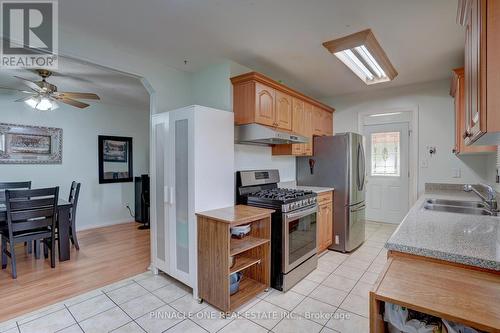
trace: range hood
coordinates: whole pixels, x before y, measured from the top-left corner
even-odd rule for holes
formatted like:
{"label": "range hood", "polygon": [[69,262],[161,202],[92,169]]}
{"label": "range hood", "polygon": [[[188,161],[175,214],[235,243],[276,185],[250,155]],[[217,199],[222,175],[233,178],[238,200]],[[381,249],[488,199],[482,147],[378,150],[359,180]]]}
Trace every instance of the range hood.
{"label": "range hood", "polygon": [[235,127],[235,142],[243,144],[271,145],[282,144],[300,144],[309,142],[309,138],[300,135],[289,133],[259,124],[248,124],[246,125],[240,125]]}

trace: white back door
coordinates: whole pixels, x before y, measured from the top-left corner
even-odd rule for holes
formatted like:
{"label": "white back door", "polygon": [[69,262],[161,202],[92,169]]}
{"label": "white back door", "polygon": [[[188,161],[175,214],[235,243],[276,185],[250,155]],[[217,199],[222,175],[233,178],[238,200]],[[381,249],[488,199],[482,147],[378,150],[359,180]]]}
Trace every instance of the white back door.
{"label": "white back door", "polygon": [[366,212],[366,219],[375,221],[391,223],[400,223],[409,210],[409,124],[406,122],[394,123],[371,125],[365,125],[364,130],[366,150],[367,185]]}

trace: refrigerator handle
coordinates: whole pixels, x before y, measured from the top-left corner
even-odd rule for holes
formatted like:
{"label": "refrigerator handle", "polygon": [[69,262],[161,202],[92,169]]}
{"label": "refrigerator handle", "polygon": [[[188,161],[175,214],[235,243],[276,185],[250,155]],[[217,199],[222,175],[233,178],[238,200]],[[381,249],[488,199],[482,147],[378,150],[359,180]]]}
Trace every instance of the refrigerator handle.
{"label": "refrigerator handle", "polygon": [[360,143],[361,158],[362,168],[362,176],[361,190],[364,190],[366,178],[366,161],[365,157],[364,148],[362,143]]}
{"label": "refrigerator handle", "polygon": [[357,169],[357,174],[358,190],[361,191],[364,189],[365,177],[365,159],[364,154],[363,147],[361,143],[358,143],[357,160],[358,158]]}

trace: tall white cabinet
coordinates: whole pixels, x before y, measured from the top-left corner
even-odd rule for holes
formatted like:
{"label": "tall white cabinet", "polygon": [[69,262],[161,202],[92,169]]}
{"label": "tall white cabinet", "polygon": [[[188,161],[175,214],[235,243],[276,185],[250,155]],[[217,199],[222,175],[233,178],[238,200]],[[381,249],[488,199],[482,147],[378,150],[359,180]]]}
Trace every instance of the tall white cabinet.
{"label": "tall white cabinet", "polygon": [[152,116],[151,159],[151,245],[152,268],[156,271],[160,270],[193,288],[193,296],[198,298],[197,283],[197,243],[196,212],[232,206],[234,202],[234,114],[230,112],[195,105]]}

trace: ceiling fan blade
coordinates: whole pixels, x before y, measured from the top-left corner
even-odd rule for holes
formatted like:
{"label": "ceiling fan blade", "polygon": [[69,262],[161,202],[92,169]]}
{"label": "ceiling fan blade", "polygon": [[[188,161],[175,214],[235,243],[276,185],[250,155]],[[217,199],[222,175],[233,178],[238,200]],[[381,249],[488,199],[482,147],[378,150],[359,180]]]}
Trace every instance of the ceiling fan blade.
{"label": "ceiling fan blade", "polygon": [[0,89],[7,90],[15,91],[29,94],[30,94],[34,93],[29,91],[17,89],[13,88],[3,87],[0,86]]}
{"label": "ceiling fan blade", "polygon": [[33,90],[38,91],[36,92],[40,92],[42,91],[41,87],[37,82],[26,79],[18,76],[13,76],[16,78],[22,81],[29,87]]}
{"label": "ceiling fan blade", "polygon": [[85,99],[100,100],[100,98],[98,95],[91,93],[70,92],[59,92],[58,95],[59,96],[63,98],[65,97],[72,98]]}
{"label": "ceiling fan blade", "polygon": [[29,96],[18,99],[13,102],[24,102],[32,98],[34,95],[33,96]]}
{"label": "ceiling fan blade", "polygon": [[89,106],[90,105],[67,97],[63,97],[61,98],[57,98],[57,100],[63,103],[76,107],[81,108],[85,108]]}

